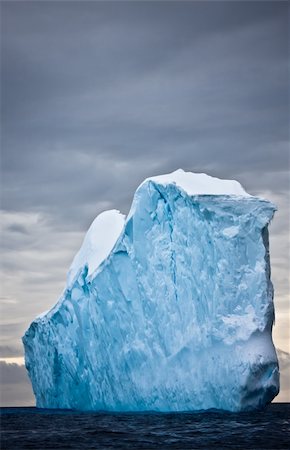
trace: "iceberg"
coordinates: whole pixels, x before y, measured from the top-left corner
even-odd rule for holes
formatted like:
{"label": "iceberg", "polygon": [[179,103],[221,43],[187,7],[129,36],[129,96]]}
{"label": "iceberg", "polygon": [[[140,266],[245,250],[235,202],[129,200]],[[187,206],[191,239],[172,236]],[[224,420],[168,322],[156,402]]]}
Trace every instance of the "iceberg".
{"label": "iceberg", "polygon": [[130,212],[126,218],[117,210],[103,212],[93,222],[68,272],[66,288],[55,306],[33,321],[23,338],[26,365],[32,384],[37,407],[116,411],[188,411],[213,409],[240,411],[262,408],[279,393],[279,368],[271,333],[274,317],[273,288],[270,278],[268,227],[276,208],[270,201],[249,195],[237,181],[223,180],[206,175],[187,172],[179,169],[173,173],[146,179],[136,190]]}

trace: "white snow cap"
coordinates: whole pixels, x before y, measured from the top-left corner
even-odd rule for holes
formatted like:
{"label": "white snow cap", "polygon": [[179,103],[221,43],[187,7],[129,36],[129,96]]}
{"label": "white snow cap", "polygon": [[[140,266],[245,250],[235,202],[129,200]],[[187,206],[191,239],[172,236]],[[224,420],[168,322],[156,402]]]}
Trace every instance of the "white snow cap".
{"label": "white snow cap", "polygon": [[80,249],[74,258],[69,270],[67,277],[67,287],[71,286],[77,276],[80,269],[86,265],[88,266],[88,275],[91,275],[98,267],[109,255],[116,242],[119,237],[124,225],[125,219],[125,215],[121,214],[119,210],[107,210],[98,215],[92,223],[85,236],[84,240]]}
{"label": "white snow cap", "polygon": [[174,184],[184,190],[189,195],[230,195],[247,197],[251,197],[243,188],[239,182],[235,180],[228,180],[216,178],[203,173],[198,173],[186,172],[181,169],[180,169],[168,174],[147,178],[141,185],[150,180],[162,185]]}

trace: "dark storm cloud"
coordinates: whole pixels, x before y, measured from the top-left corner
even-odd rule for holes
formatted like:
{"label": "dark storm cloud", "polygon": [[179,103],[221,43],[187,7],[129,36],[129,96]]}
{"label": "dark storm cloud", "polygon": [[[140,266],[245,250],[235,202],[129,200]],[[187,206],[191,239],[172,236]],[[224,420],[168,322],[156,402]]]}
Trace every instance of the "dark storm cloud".
{"label": "dark storm cloud", "polygon": [[12,332],[13,333],[17,333],[22,326],[22,323],[18,323],[19,322],[15,323],[11,323],[3,324],[0,325],[1,329],[1,335],[5,337],[8,333]]}
{"label": "dark storm cloud", "polygon": [[[127,210],[135,187],[146,176],[172,170],[180,166],[186,169],[200,171],[210,170],[214,175],[238,177],[243,172],[264,172],[270,168],[275,173],[284,170],[287,163],[287,101],[285,90],[287,84],[286,5],[282,3],[240,3],[184,2],[150,3],[52,2],[4,3],[3,64],[3,140],[6,150],[3,155],[4,189],[3,204],[6,209],[43,211],[66,223],[68,217],[84,226],[82,220],[99,200]],[[255,177],[257,186],[263,187],[263,179]],[[276,189],[281,182],[275,179]]]}
{"label": "dark storm cloud", "polygon": [[289,402],[290,394],[290,354],[287,352],[277,349],[277,354],[279,362],[280,380],[280,391],[279,396],[276,401],[283,402]]}
{"label": "dark storm cloud", "polygon": [[[2,206],[4,213],[3,240],[3,313],[5,307],[5,346],[11,348],[11,357],[21,345],[20,338],[34,316],[53,305],[63,289],[66,271],[83,238],[83,234],[96,214],[105,209],[116,208],[127,213],[136,187],[146,177],[175,170],[179,167],[224,178],[237,178],[252,194],[261,194],[278,204],[279,210],[271,228],[273,272],[277,297],[281,299],[278,310],[284,314],[284,328],[289,328],[284,312],[289,308],[286,298],[289,291],[288,268],[289,190],[289,121],[287,32],[288,28],[288,2],[88,2],[15,1],[2,3],[2,62],[1,66],[2,108]],[[287,341],[284,331],[284,348]]]}
{"label": "dark storm cloud", "polygon": [[0,345],[0,358],[19,357],[23,356],[23,350],[19,345],[18,347],[14,346]]}
{"label": "dark storm cloud", "polygon": [[35,404],[34,397],[32,391],[31,384],[28,377],[27,372],[24,366],[25,365],[9,364],[3,361],[0,361],[0,370],[1,392],[0,391],[1,406],[31,406]]}
{"label": "dark storm cloud", "polygon": [[18,233],[22,234],[27,235],[28,233],[27,229],[22,225],[20,224],[13,224],[13,223],[8,226],[8,230],[14,233]]}
{"label": "dark storm cloud", "polygon": [[22,381],[27,378],[27,374],[24,366],[22,364],[21,366],[16,364],[8,364],[2,361],[0,361],[1,375],[1,380],[3,384],[15,384],[20,382],[24,382]]}

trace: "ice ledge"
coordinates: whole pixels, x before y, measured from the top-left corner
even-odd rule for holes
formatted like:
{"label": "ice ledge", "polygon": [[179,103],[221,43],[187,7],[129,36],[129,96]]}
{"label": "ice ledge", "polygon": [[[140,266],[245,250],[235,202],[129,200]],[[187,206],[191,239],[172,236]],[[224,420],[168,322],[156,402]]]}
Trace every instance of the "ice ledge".
{"label": "ice ledge", "polygon": [[67,275],[67,288],[71,287],[82,269],[87,266],[88,271],[87,275],[91,276],[100,265],[109,255],[121,233],[125,222],[125,215],[121,214],[119,210],[109,210],[101,213],[95,218],[85,236],[84,240],[80,249],[74,258]]}
{"label": "ice ledge", "polygon": [[174,184],[184,190],[189,196],[198,195],[229,195],[247,197],[251,197],[251,195],[247,193],[238,181],[221,179],[210,176],[204,173],[198,173],[186,172],[181,169],[179,169],[171,173],[163,175],[151,177],[144,180],[139,187],[139,188],[147,182],[152,181],[158,184],[166,185],[170,184]]}

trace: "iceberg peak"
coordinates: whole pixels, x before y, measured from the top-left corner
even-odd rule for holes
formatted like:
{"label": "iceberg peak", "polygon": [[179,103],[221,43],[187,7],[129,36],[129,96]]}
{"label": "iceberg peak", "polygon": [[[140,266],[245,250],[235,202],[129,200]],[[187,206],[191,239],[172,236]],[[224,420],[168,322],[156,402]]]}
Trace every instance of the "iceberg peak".
{"label": "iceberg peak", "polygon": [[147,178],[140,186],[149,181],[154,181],[155,183],[164,185],[173,184],[183,189],[189,196],[198,195],[230,195],[246,197],[250,197],[250,194],[247,193],[238,181],[222,179],[208,175],[204,173],[199,173],[187,172],[182,169],[179,169],[171,173]]}
{"label": "iceberg peak", "polygon": [[101,213],[96,217],[90,226],[86,234],[80,249],[75,256],[67,274],[67,288],[71,287],[80,272],[86,265],[88,270],[87,275],[91,276],[105,259],[107,258],[121,233],[125,222],[125,215],[121,214],[119,210],[108,210]]}

